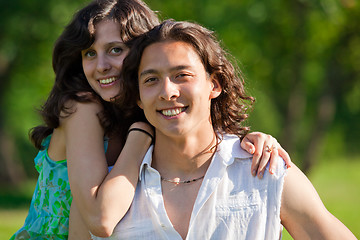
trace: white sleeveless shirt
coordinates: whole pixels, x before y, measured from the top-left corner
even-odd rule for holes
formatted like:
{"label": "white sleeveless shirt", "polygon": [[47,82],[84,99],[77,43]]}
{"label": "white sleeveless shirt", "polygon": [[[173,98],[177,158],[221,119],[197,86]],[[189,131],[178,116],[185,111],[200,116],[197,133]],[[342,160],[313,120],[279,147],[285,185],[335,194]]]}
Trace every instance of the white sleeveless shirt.
{"label": "white sleeveless shirt", "polygon": [[[193,209],[186,239],[191,240],[217,239],[221,240],[230,239],[247,239],[251,240],[262,239],[280,239],[282,227],[280,221],[280,214],[281,198],[286,168],[283,160],[279,159],[277,168],[272,176],[267,169],[262,180],[251,175],[251,155],[241,149],[239,138],[233,135],[225,135],[218,148],[207,171],[200,188]],[[182,239],[171,223],[166,212],[162,195],[160,175],[151,165],[153,148],[151,146],[144,159],[140,171],[140,176],[133,202],[128,212],[116,227],[111,237],[105,239],[144,239],[148,240],[163,239],[178,240]],[[93,236],[93,239],[104,239],[100,238]]]}

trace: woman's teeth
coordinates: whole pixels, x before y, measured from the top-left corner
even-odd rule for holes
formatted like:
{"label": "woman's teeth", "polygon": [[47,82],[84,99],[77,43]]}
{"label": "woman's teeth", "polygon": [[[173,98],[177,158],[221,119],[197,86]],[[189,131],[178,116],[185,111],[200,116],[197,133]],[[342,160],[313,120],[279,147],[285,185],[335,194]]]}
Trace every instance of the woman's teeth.
{"label": "woman's teeth", "polygon": [[113,82],[117,80],[116,79],[115,77],[113,77],[109,78],[100,80],[98,81],[102,84],[108,84]]}
{"label": "woman's teeth", "polygon": [[162,110],[161,113],[166,116],[174,116],[179,114],[183,111],[184,111],[185,108],[178,108],[174,109]]}

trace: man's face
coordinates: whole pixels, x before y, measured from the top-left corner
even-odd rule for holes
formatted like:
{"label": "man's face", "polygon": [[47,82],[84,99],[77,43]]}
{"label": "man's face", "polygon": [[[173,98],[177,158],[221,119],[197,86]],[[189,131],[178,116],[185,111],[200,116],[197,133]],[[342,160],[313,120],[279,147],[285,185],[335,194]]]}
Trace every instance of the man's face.
{"label": "man's face", "polygon": [[217,81],[210,78],[205,70],[200,58],[191,45],[180,41],[166,41],[152,44],[145,48],[141,60],[138,74],[140,99],[138,104],[144,111],[145,115],[148,120],[157,130],[157,134],[162,134],[170,136],[185,136],[185,134],[200,133],[201,129],[211,126],[210,109],[211,99],[216,97],[220,94],[221,89]]}

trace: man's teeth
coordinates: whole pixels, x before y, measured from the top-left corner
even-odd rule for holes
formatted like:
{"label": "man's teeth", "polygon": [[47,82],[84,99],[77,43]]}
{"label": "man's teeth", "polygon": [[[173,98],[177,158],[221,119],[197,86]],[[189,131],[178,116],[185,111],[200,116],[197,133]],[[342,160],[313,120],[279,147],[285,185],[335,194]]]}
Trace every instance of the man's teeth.
{"label": "man's teeth", "polygon": [[179,114],[186,108],[178,108],[174,109],[162,110],[161,113],[166,116],[174,116]]}
{"label": "man's teeth", "polygon": [[117,79],[114,77],[109,78],[100,80],[98,81],[102,84],[108,84],[113,82]]}

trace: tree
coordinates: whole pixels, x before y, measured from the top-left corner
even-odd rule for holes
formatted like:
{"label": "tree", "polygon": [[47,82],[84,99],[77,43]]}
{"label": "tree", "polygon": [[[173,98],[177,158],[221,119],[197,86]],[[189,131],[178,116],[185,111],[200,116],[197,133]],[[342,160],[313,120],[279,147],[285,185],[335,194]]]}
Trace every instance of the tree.
{"label": "tree", "polygon": [[[360,125],[358,123],[360,116],[360,26],[360,4],[355,0],[296,0],[290,1],[266,0],[199,0],[195,1],[183,0],[145,0],[153,10],[159,10],[161,17],[195,21],[215,31],[225,47],[236,57],[247,77],[246,86],[250,92],[257,100],[249,122],[253,130],[263,131],[274,135],[304,170],[308,171],[319,157],[348,153],[359,154]],[[0,51],[0,165],[0,181],[15,182],[27,176],[35,175],[32,158],[37,154],[27,138],[27,133],[30,128],[39,124],[41,120],[35,110],[46,99],[55,78],[51,66],[51,56],[54,42],[75,11],[89,1],[83,0],[39,0],[34,2],[19,0],[7,1],[1,0],[0,5],[1,20]]]}
{"label": "tree", "polygon": [[30,128],[40,123],[38,116],[34,110],[34,106],[39,106],[46,97],[54,80],[51,64],[52,45],[63,27],[69,20],[75,8],[80,6],[79,1],[50,1],[40,0],[34,2],[30,1],[14,0],[14,1],[0,1],[0,11],[2,18],[0,25],[2,34],[0,36],[0,148],[0,163],[2,167],[0,171],[0,181],[15,183],[20,181],[30,174],[34,172],[33,159],[35,152],[27,137],[27,133]]}
{"label": "tree", "polygon": [[[229,0],[225,1],[205,0],[193,2],[178,0],[175,7],[158,0],[152,0],[148,2],[153,9],[159,9],[162,14],[180,20],[192,19],[216,31],[224,43],[237,58],[241,60],[243,68],[247,74],[247,86],[258,100],[252,113],[250,122],[254,130],[260,130],[276,136],[306,173],[316,163],[316,159],[334,153],[332,147],[348,139],[353,139],[336,154],[360,152],[354,146],[358,146],[360,134],[358,121],[360,113],[359,103],[360,99],[360,82],[359,69],[360,55],[359,32],[360,20],[359,3],[353,0],[334,1],[322,0],[312,1],[308,0],[278,1],[273,0],[261,1],[250,0],[238,1]],[[344,130],[335,140],[332,135],[336,133],[338,127]],[[329,145],[324,147],[325,142]]]}

